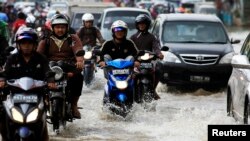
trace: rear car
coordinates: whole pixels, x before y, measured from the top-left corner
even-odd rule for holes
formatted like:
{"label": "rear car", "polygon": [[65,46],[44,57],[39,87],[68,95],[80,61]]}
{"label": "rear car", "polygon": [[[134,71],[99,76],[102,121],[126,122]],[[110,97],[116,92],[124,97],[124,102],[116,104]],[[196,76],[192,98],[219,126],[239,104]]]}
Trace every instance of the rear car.
{"label": "rear car", "polygon": [[98,26],[100,29],[102,36],[106,39],[104,40],[108,40],[112,39],[112,33],[110,29],[113,22],[117,20],[121,20],[127,23],[128,27],[128,32],[127,37],[129,37],[133,34],[136,33],[137,30],[135,26],[135,21],[136,17],[140,14],[145,14],[151,17],[151,15],[148,10],[135,8],[129,7],[118,7],[114,8],[108,8],[104,10],[99,21]]}
{"label": "rear car", "polygon": [[157,36],[160,41],[161,46],[167,46],[170,50],[164,53],[164,60],[157,62],[157,68],[160,72],[161,77],[160,81],[170,86],[184,86],[188,87],[192,86],[202,88],[224,88],[227,84],[227,83],[232,71],[231,61],[232,57],[235,53],[233,48],[232,43],[238,43],[239,41],[234,41],[229,39],[227,32],[223,24],[220,19],[213,15],[191,14],[160,14],[155,21],[152,29],[152,33]]}
{"label": "rear car", "polygon": [[85,13],[89,13],[93,14],[94,18],[94,26],[97,26],[97,24],[99,20],[104,9],[108,8],[115,7],[115,4],[113,3],[105,2],[107,3],[101,2],[87,2],[79,4],[79,3],[70,2],[70,7],[71,23],[71,27],[76,31],[81,27],[83,23],[82,22],[82,17]]}

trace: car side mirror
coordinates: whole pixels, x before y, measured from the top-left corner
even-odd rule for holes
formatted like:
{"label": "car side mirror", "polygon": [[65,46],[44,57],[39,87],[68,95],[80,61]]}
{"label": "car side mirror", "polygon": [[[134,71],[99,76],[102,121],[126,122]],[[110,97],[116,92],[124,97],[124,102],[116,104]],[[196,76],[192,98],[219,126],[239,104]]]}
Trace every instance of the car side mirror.
{"label": "car side mirror", "polygon": [[101,24],[101,22],[99,20],[97,23],[97,26],[100,30]]}
{"label": "car side mirror", "polygon": [[240,40],[239,39],[233,40],[235,39],[231,39],[230,43],[231,41],[231,44],[236,44],[240,43]]}
{"label": "car side mirror", "polygon": [[245,55],[234,55],[231,62],[232,66],[232,67],[236,68],[245,69],[250,69],[250,65],[248,57]]}
{"label": "car side mirror", "polygon": [[169,49],[169,47],[165,46],[164,45],[161,49],[161,51],[168,51]]}

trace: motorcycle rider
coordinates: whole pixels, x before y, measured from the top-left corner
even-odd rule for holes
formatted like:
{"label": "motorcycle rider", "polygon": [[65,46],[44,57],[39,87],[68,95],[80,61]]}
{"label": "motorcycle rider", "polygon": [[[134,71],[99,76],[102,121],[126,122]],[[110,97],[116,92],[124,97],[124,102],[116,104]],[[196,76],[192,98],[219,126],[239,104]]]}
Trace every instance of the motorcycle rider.
{"label": "motorcycle rider", "polygon": [[83,25],[77,32],[78,37],[80,38],[83,46],[88,45],[90,45],[92,47],[97,45],[97,41],[96,43],[97,39],[101,45],[103,44],[105,40],[103,38],[100,31],[97,27],[93,26],[94,21],[94,17],[93,14],[89,13],[85,13],[82,17]]}
{"label": "motorcycle rider", "polygon": [[[154,52],[157,54],[160,59],[163,59],[163,54],[161,53],[159,41],[157,40],[155,36],[148,31],[150,27],[151,21],[150,17],[145,14],[141,14],[137,16],[135,20],[135,25],[138,31],[134,34],[131,36],[131,40],[135,43],[139,50],[145,50],[149,51]],[[156,70],[154,76],[155,76],[155,80],[154,89],[156,89],[157,86],[159,82],[159,79],[156,74]],[[154,99],[156,100],[160,99],[160,97],[155,90],[155,95]]]}
{"label": "motorcycle rider", "polygon": [[[111,26],[112,33],[113,39],[110,40],[105,42],[104,43],[101,48],[101,53],[102,55],[100,57],[99,64],[102,68],[103,67],[106,65],[104,61],[104,55],[109,54],[112,59],[116,59],[120,58],[124,59],[128,56],[133,56],[134,58],[137,56],[138,52],[138,50],[136,46],[132,40],[126,38],[127,35],[128,27],[126,23],[125,22],[121,20],[116,20],[118,21],[113,22]],[[139,66],[139,62],[135,61],[135,66]]]}
{"label": "motorcycle rider", "polygon": [[[106,64],[104,60],[104,55],[108,55],[113,59],[117,59],[121,58],[124,59],[129,56],[133,56],[136,59],[138,52],[138,50],[133,41],[129,39],[127,39],[128,26],[127,25],[125,22],[121,20],[116,20],[118,21],[113,22],[111,26],[111,28],[113,39],[104,42],[101,48],[101,54],[99,62],[100,67],[104,67]],[[104,68],[104,75],[106,79],[108,78],[107,74],[108,72],[107,68]],[[139,66],[139,62],[137,61],[135,61],[134,66],[137,67]],[[107,95],[104,95],[104,102],[105,100]]]}
{"label": "motorcycle rider", "polygon": [[[49,70],[50,72],[48,61],[43,55],[36,52],[36,48],[38,44],[38,37],[36,33],[33,29],[27,27],[20,31],[19,33],[16,37],[16,41],[18,52],[9,56],[4,67],[4,75],[6,80],[12,79],[16,79],[25,76],[30,77],[39,80],[43,80],[46,78],[46,74]],[[47,80],[48,82],[48,88],[53,89],[57,88],[52,77]],[[49,140],[47,125],[45,128],[44,140],[47,141]],[[0,79],[0,88],[4,88],[6,82],[2,79],[1,81]],[[2,137],[4,138],[5,134],[3,132]]]}
{"label": "motorcycle rider", "polygon": [[74,63],[75,63],[76,67],[75,71],[68,73],[69,81],[68,79],[67,88],[68,86],[71,92],[70,96],[70,100],[72,105],[72,115],[76,118],[81,118],[81,114],[78,110],[77,104],[81,94],[82,90],[83,82],[83,78],[81,74],[81,71],[83,67],[83,57],[76,57],[75,54],[77,51],[82,50],[82,45],[80,40],[78,36],[74,34],[69,34],[69,23],[68,18],[64,16],[66,15],[61,14],[57,14],[52,17],[51,21],[52,33],[48,39],[44,39],[40,41],[38,46],[37,51],[43,54],[47,57],[49,61],[68,61]]}

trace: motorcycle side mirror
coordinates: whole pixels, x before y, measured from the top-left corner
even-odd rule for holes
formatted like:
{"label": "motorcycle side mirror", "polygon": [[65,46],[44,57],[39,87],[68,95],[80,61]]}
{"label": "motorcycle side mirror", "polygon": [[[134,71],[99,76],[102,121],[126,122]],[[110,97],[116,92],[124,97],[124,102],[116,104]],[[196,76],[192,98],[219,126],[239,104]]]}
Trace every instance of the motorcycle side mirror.
{"label": "motorcycle side mirror", "polygon": [[169,49],[169,47],[165,46],[164,45],[161,49],[161,51],[168,51]]}
{"label": "motorcycle side mirror", "polygon": [[6,48],[5,49],[5,53],[9,54],[11,52],[15,50],[15,47],[10,46]]}
{"label": "motorcycle side mirror", "polygon": [[46,78],[49,78],[54,77],[56,73],[51,71],[50,71],[46,73]]}
{"label": "motorcycle side mirror", "polygon": [[78,56],[84,56],[85,52],[84,50],[79,50],[78,52],[77,50],[76,56],[80,57]]}

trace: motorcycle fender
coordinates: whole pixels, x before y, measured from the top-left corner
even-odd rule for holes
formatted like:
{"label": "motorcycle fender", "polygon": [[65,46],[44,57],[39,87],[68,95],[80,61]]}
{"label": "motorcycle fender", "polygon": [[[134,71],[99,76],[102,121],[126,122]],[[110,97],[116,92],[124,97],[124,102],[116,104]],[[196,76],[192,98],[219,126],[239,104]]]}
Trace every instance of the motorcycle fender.
{"label": "motorcycle fender", "polygon": [[50,99],[57,98],[64,98],[64,96],[63,92],[51,92],[50,95]]}
{"label": "motorcycle fender", "polygon": [[144,78],[141,79],[141,82],[144,84],[149,84],[150,83],[149,79],[148,79],[144,77]]}

